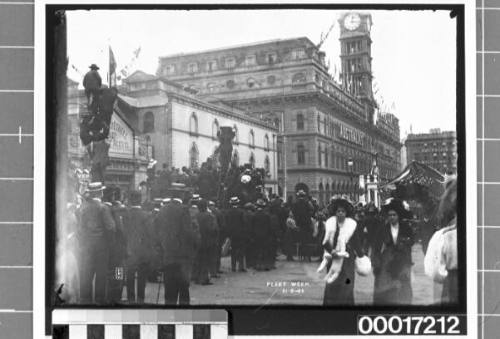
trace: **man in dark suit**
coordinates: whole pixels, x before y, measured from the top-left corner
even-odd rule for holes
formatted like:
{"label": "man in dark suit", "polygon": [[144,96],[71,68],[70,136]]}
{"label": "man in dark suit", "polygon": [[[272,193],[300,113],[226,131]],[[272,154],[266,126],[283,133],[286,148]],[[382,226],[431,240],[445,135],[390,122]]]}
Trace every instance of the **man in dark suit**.
{"label": "man in dark suit", "polygon": [[89,66],[90,70],[85,75],[83,80],[83,84],[87,98],[87,102],[89,106],[94,106],[94,101],[98,96],[102,83],[102,80],[98,72],[99,68],[95,63]]}
{"label": "man in dark suit", "polygon": [[163,255],[164,278],[165,290],[165,303],[168,305],[174,305],[178,304],[186,305],[190,303],[189,287],[194,257],[199,244],[200,238],[199,232],[193,225],[188,207],[182,204],[181,198],[174,193],[168,203],[161,208],[155,220],[155,228],[160,242]]}
{"label": "man in dark suit", "polygon": [[245,221],[244,212],[239,206],[240,202],[239,197],[232,197],[230,200],[231,207],[227,210],[225,220],[231,242],[231,268],[233,272],[236,271],[237,263],[239,266],[239,271],[243,272],[246,271],[245,266],[245,255],[247,243],[249,239],[247,226]]}
{"label": "man in dark suit", "polygon": [[[129,200],[130,204],[128,213],[124,219],[124,228],[127,241],[127,299],[129,303],[136,303],[140,304],[144,303],[145,296],[146,282],[149,272],[149,264],[153,256],[153,239],[152,218],[151,214],[143,210],[141,206],[141,193],[137,191],[131,191]],[[137,273],[137,300],[136,298],[135,289],[136,275]]]}
{"label": "man in dark suit", "polygon": [[80,259],[80,295],[82,304],[90,304],[93,302],[92,297],[92,282],[95,275],[95,285],[94,290],[96,304],[103,304],[105,300],[106,275],[108,266],[109,252],[107,240],[107,233],[114,233],[116,228],[110,209],[102,201],[104,186],[99,182],[94,182],[89,184],[86,194],[87,196],[81,208],[78,212],[80,223],[79,235],[81,252]]}

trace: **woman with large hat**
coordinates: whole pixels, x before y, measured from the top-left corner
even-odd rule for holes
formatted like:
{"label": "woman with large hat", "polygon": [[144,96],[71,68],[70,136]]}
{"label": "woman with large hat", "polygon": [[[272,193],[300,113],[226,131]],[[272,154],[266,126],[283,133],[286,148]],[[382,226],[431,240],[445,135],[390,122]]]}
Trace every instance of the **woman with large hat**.
{"label": "woman with large hat", "polygon": [[374,304],[380,305],[397,304],[410,305],[412,300],[411,274],[412,260],[412,246],[414,242],[414,235],[412,230],[406,220],[412,218],[412,214],[405,206],[402,200],[394,199],[382,207],[382,213],[386,216],[386,220],[382,228],[378,233],[372,255],[372,261],[375,278],[374,289]]}
{"label": "woman with large hat", "polygon": [[356,222],[352,217],[352,204],[347,200],[342,198],[338,198],[331,201],[329,208],[330,216],[325,224],[325,235],[322,243],[324,250],[324,261],[318,270],[319,272],[326,266],[328,273],[326,277],[327,282],[325,287],[323,305],[354,305],[355,262],[355,257],[361,257],[364,255],[359,236],[356,231]]}

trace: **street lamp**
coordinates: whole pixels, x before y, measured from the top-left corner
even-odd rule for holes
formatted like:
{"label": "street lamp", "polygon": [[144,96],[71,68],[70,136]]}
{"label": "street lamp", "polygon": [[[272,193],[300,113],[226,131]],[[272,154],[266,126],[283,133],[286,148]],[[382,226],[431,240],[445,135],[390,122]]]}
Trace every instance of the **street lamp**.
{"label": "street lamp", "polygon": [[353,173],[353,164],[354,166],[353,160],[352,158],[348,158],[347,164],[349,171],[351,185],[350,186],[350,190],[349,194],[351,201],[352,199],[352,191]]}

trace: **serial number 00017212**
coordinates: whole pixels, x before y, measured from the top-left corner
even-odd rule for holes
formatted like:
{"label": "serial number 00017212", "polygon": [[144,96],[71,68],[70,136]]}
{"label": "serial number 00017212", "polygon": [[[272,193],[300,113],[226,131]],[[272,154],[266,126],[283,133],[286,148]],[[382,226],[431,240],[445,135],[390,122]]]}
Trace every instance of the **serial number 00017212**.
{"label": "serial number 00017212", "polygon": [[358,334],[366,335],[369,334],[377,334],[381,335],[385,334],[432,335],[455,335],[462,334],[460,330],[460,318],[457,316],[419,316],[379,315],[366,315],[358,317]]}

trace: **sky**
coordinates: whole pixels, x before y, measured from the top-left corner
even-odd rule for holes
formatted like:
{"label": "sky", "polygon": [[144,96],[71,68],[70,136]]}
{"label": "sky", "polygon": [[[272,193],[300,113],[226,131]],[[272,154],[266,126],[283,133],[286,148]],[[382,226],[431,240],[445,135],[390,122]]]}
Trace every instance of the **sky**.
{"label": "sky", "polygon": [[[340,69],[340,50],[338,16],[347,11],[289,9],[282,10],[153,10],[149,11],[117,10],[67,11],[67,40],[69,64],[68,77],[80,82],[91,63],[99,64],[101,74],[105,80],[108,66],[108,46],[111,46],[117,63],[117,72],[130,64],[129,74],[135,70],[156,74],[159,56],[193,52],[263,41],[307,36],[314,43],[318,43],[333,24],[333,28],[320,49],[325,50],[331,74]],[[382,108],[393,113],[400,119],[401,137],[408,133],[424,133],[433,128],[444,130],[456,130],[456,19],[450,18],[449,11],[377,11],[371,10],[362,12],[372,14],[372,69],[377,90],[376,98]],[[134,52],[140,47],[139,57],[132,63]]]}

